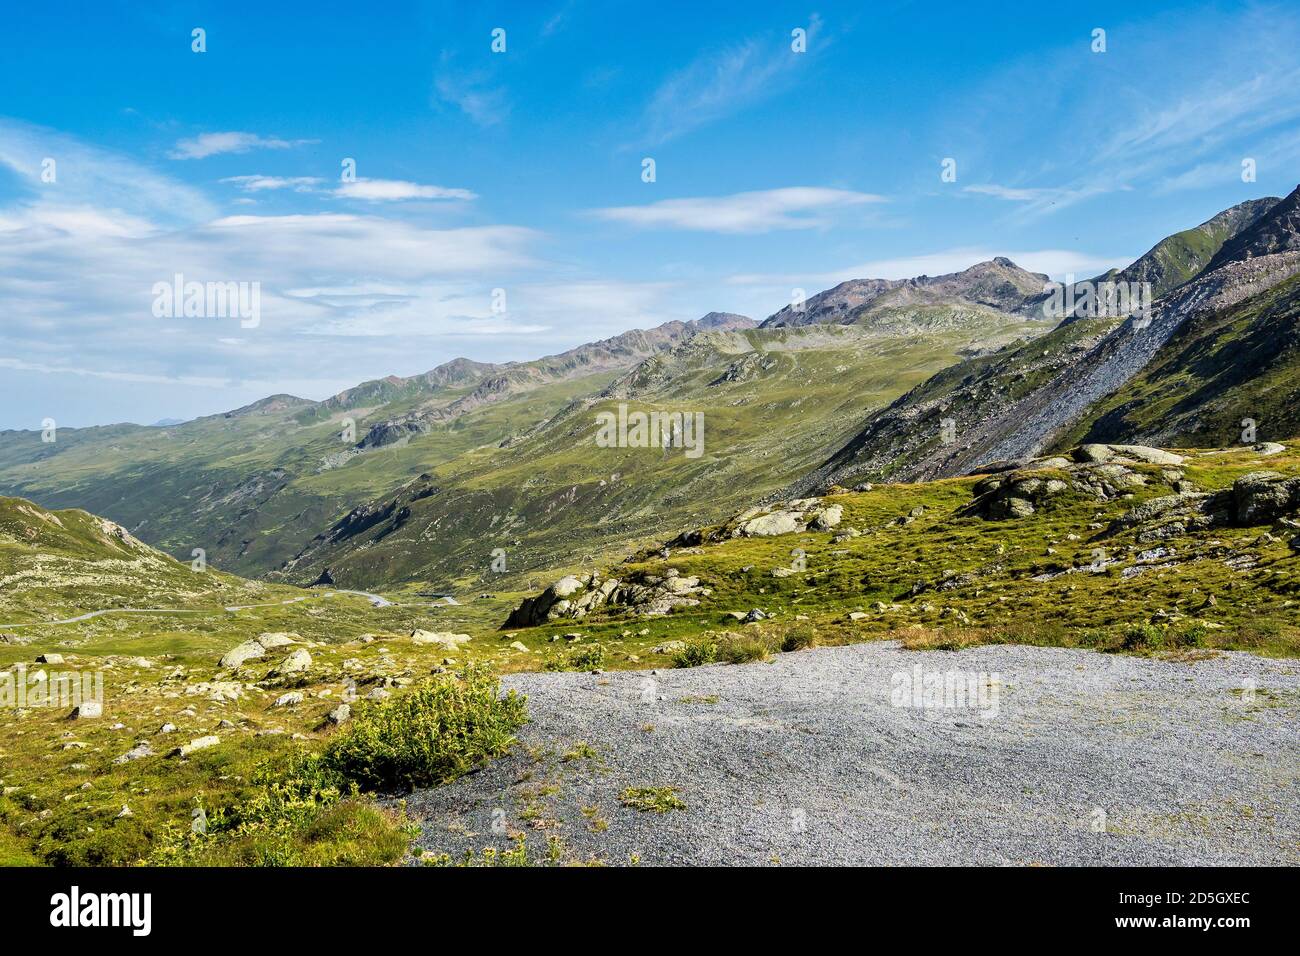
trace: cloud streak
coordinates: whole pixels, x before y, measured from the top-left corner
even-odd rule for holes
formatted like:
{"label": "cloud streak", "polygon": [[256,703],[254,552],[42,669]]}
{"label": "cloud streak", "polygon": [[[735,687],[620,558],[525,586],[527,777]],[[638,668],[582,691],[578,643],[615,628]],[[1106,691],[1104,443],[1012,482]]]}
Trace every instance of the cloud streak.
{"label": "cloud streak", "polygon": [[223,154],[240,154],[260,149],[281,150],[315,142],[311,140],[298,140],[290,141],[274,137],[265,137],[249,132],[229,131],[204,133],[192,138],[179,140],[168,154],[171,159],[188,160],[201,159]]}

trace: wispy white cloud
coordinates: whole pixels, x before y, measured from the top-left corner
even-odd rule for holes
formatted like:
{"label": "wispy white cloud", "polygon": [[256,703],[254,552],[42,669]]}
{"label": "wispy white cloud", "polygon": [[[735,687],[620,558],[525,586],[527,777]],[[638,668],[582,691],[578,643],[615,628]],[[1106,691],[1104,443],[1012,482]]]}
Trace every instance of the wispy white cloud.
{"label": "wispy white cloud", "polygon": [[[788,88],[801,65],[806,63],[809,55],[792,52],[789,34],[782,33],[774,37],[752,38],[720,48],[704,51],[691,63],[667,77],[653,94],[640,120],[641,133],[636,139],[647,145],[659,145],[693,130],[745,109]],[[821,34],[822,20],[814,13],[806,27],[809,49],[813,48]]]}
{"label": "wispy white cloud", "polygon": [[373,179],[358,179],[351,182],[342,183],[333,193],[338,197],[374,201],[397,201],[415,199],[454,200],[472,200],[477,198],[476,194],[466,189],[428,185],[399,180]]}
{"label": "wispy white cloud", "polygon": [[[102,218],[111,210],[119,223],[132,218],[153,219],[163,223],[191,222],[209,219],[217,214],[217,206],[199,190],[118,153],[89,144],[61,132],[15,120],[0,118],[0,165],[15,171],[28,204],[65,208],[94,207]],[[53,161],[53,182],[47,182],[42,177],[47,159]],[[47,223],[54,217],[49,213]]]}
{"label": "wispy white cloud", "polygon": [[963,192],[985,195],[1004,200],[1021,202],[1036,201],[1052,195],[1059,191],[1045,188],[1016,188],[1003,186],[995,184],[985,184],[964,187]]}
{"label": "wispy white cloud", "polygon": [[[1294,161],[1294,125],[1300,118],[1300,23],[1286,7],[1259,2],[1233,12],[1190,17],[1178,13],[1156,14],[1140,23],[1126,24],[1106,54],[1091,54],[1084,43],[1038,49],[951,98],[937,129],[936,154],[958,156],[963,171],[984,170],[998,182],[964,187],[963,191],[1015,202],[1010,218],[1023,222],[1068,209],[1087,200],[1122,191],[1165,194],[1192,189],[1241,186],[1241,159],[1267,156],[1274,171]],[[1006,110],[1009,100],[1018,104],[1013,115]]]}
{"label": "wispy white cloud", "polygon": [[434,78],[434,95],[437,102],[456,107],[478,125],[485,128],[498,125],[508,118],[511,108],[507,89],[495,81],[491,72],[487,70],[466,70],[454,66],[454,58],[449,51],[443,51]]}
{"label": "wispy white cloud", "polygon": [[813,187],[787,187],[769,190],[745,192],[725,196],[669,199],[638,206],[624,206],[590,210],[588,214],[600,219],[643,227],[726,233],[758,233],[781,229],[806,229],[826,225],[829,213],[849,207],[886,201],[881,196],[847,190]]}
{"label": "wispy white cloud", "polygon": [[222,178],[220,182],[233,184],[245,192],[254,192],[270,190],[291,190],[297,192],[310,192],[315,190],[325,181],[321,178],[305,176],[297,177],[284,177],[252,174]]}
{"label": "wispy white cloud", "polygon": [[275,137],[266,137],[249,132],[227,131],[200,134],[196,137],[179,140],[168,154],[170,158],[181,160],[201,159],[220,154],[239,154],[258,149],[281,150],[315,142],[311,140],[286,140]]}
{"label": "wispy white cloud", "polygon": [[232,184],[244,192],[287,190],[300,193],[318,193],[340,198],[376,202],[394,202],[408,200],[472,200],[478,198],[474,192],[466,189],[416,183],[411,181],[364,178],[328,186],[325,178],[306,176],[291,177],[251,174],[223,178],[220,182]]}

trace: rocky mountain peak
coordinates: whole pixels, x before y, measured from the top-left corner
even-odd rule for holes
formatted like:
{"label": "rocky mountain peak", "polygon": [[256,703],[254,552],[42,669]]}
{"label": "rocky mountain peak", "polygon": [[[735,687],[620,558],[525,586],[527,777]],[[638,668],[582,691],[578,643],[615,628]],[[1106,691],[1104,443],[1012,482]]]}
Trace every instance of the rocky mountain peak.
{"label": "rocky mountain peak", "polygon": [[1211,271],[1231,262],[1237,262],[1261,256],[1300,249],[1300,185],[1287,196],[1277,202],[1245,228],[1224,244],[1207,267],[1207,271]]}

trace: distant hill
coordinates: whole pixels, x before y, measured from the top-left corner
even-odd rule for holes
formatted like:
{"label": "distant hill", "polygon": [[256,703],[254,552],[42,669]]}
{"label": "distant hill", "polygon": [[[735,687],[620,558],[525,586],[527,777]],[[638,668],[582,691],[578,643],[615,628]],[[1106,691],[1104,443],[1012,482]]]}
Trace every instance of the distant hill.
{"label": "distant hill", "polygon": [[463,454],[513,440],[581,396],[597,392],[639,362],[699,334],[753,327],[752,319],[728,313],[711,313],[691,322],[673,321],[648,330],[635,330],[534,361],[491,364],[459,358],[418,376],[369,381],[318,403],[281,393],[237,409],[164,428],[124,425],[59,430],[55,443],[44,443],[38,431],[0,431],[0,492],[21,495],[49,507],[81,507],[107,515],[144,541],[185,559],[198,546],[215,566],[251,577],[272,570],[300,551],[316,534],[357,506]]}
{"label": "distant hill", "polygon": [[191,563],[182,563],[146,545],[114,522],[78,509],[50,511],[22,498],[4,497],[0,499],[0,624],[48,620],[106,608],[179,607],[189,598],[218,592],[234,601],[242,597],[253,601],[266,586],[208,570],[196,571]]}

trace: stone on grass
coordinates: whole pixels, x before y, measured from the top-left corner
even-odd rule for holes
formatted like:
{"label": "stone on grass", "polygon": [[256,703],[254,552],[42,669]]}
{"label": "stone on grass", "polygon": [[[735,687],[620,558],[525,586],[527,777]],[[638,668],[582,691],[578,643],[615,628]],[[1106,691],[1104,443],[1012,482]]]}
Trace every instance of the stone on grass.
{"label": "stone on grass", "polygon": [[219,661],[219,666],[228,669],[233,669],[239,667],[246,661],[261,658],[267,650],[257,640],[249,640],[238,645],[226,652]]}
{"label": "stone on grass", "polygon": [[103,716],[102,702],[97,701],[84,701],[72,710],[70,716],[73,719],[88,718],[98,718]]}
{"label": "stone on grass", "polygon": [[205,749],[216,745],[220,743],[220,738],[215,735],[209,735],[192,740],[190,743],[177,747],[172,753],[173,756],[185,757],[199,750]]}
{"label": "stone on grass", "polygon": [[278,664],[271,672],[271,676],[281,676],[304,672],[311,668],[313,662],[310,653],[302,648],[291,653]]}

